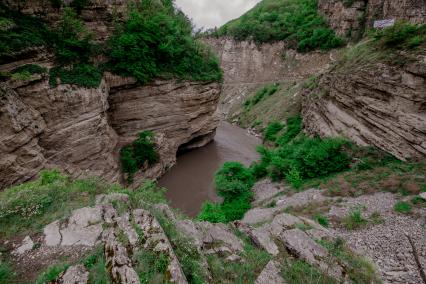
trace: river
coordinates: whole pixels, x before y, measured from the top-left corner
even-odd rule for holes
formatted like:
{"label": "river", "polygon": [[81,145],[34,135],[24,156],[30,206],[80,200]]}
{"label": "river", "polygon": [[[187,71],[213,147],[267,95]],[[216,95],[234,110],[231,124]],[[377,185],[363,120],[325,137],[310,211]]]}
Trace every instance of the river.
{"label": "river", "polygon": [[214,174],[223,163],[227,161],[238,161],[248,166],[254,161],[258,159],[258,155],[255,147],[261,143],[261,140],[250,134],[245,130],[226,122],[221,122],[217,129],[217,131],[214,141],[203,147],[189,151],[178,156],[176,165],[169,170],[159,181],[160,186],[167,188],[166,196],[170,202],[172,207],[179,209],[184,213],[192,217],[196,216],[199,212],[203,202],[208,200],[215,201],[220,201],[214,190],[213,180]]}

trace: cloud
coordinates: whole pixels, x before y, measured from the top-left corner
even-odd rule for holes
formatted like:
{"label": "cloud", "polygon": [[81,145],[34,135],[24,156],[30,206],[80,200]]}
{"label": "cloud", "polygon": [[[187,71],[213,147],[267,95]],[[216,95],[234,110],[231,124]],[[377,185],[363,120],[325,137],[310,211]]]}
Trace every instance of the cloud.
{"label": "cloud", "polygon": [[197,28],[212,28],[216,26],[218,27],[231,20],[237,18],[253,7],[257,3],[261,0],[176,0],[175,3],[188,17],[192,19]]}

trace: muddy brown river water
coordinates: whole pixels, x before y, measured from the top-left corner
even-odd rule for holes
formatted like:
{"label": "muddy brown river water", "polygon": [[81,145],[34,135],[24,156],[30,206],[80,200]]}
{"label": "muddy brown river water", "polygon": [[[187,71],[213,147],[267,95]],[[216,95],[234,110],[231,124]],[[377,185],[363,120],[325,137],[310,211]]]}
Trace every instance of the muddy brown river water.
{"label": "muddy brown river water", "polygon": [[240,128],[226,122],[221,122],[218,128],[214,141],[204,147],[187,152],[178,156],[177,163],[174,167],[159,180],[159,185],[168,189],[166,195],[170,202],[172,207],[180,209],[184,213],[192,217],[196,216],[200,211],[202,203],[207,200],[216,201],[220,201],[214,190],[213,181],[214,174],[223,163],[227,161],[239,161],[246,165],[258,159],[258,155],[255,147],[261,143],[260,139],[248,134],[246,130]]}

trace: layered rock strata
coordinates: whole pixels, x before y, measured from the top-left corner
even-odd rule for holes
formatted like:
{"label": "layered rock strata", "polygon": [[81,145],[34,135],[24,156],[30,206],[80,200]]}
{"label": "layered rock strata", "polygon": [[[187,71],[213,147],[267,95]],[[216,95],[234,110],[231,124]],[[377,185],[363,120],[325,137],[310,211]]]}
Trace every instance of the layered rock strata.
{"label": "layered rock strata", "polygon": [[156,134],[158,152],[161,161],[149,169],[145,169],[138,177],[157,178],[174,164],[179,146],[191,147],[191,141],[195,139],[195,146],[201,146],[212,139],[217,125],[217,120],[214,115],[221,87],[218,83],[207,83],[160,81],[141,87],[134,83],[132,79],[117,78],[111,80],[112,75],[107,75],[98,88],[90,89],[62,84],[54,89],[49,86],[47,78],[36,78],[17,86],[3,85],[0,98],[0,125],[2,129],[0,136],[0,189],[29,180],[36,176],[40,170],[47,168],[57,168],[74,177],[83,176],[99,176],[110,182],[117,182],[121,178],[118,154],[120,148],[136,139],[139,132],[150,129]]}
{"label": "layered rock strata", "polygon": [[293,82],[305,79],[312,75],[325,70],[332,59],[331,53],[314,52],[302,54],[287,48],[283,42],[259,44],[249,41],[237,41],[230,38],[209,38],[202,40],[207,44],[212,47],[213,51],[218,55],[224,75],[223,87],[219,107],[220,112],[223,116],[230,117],[237,111],[247,98],[251,94],[260,87],[277,82]]}
{"label": "layered rock strata", "polygon": [[349,72],[334,70],[326,74],[320,79],[318,88],[307,93],[304,97],[302,114],[306,131],[312,135],[327,136],[344,136],[363,146],[373,145],[382,149],[401,159],[423,159],[426,155],[426,56],[420,56],[416,62],[409,63],[402,67],[379,63],[354,69]]}

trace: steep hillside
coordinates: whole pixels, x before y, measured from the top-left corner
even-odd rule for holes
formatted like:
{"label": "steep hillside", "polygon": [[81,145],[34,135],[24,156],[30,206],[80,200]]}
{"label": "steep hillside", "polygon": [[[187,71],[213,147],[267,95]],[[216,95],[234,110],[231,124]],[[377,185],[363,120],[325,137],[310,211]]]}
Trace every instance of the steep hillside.
{"label": "steep hillside", "polygon": [[311,134],[323,136],[344,136],[361,145],[373,145],[383,149],[401,159],[416,158],[420,159],[426,156],[426,111],[425,107],[426,97],[426,25],[398,24],[377,34],[347,50],[341,61],[337,62],[328,72],[319,78],[317,83],[304,95],[303,113],[305,128]]}
{"label": "steep hillside", "polygon": [[[42,168],[59,168],[73,177],[86,176],[100,176],[111,182],[121,181],[126,177],[130,182],[135,174],[139,177],[157,178],[175,163],[177,150],[183,143],[190,147],[192,140],[196,141],[194,145],[201,146],[212,140],[218,121],[214,115],[219,97],[221,72],[216,58],[202,45],[192,39],[190,23],[182,13],[174,10],[171,2],[145,1],[138,6],[127,5],[122,1],[105,2],[85,1],[72,1],[66,5],[59,1],[12,1],[0,6],[1,33],[0,56],[1,64],[0,124],[4,128],[0,135],[0,189],[34,178]],[[151,164],[136,157],[122,157],[121,148],[132,143],[144,131],[151,131],[154,135],[158,162]],[[122,173],[121,165],[124,161],[135,164],[130,172]]]}

